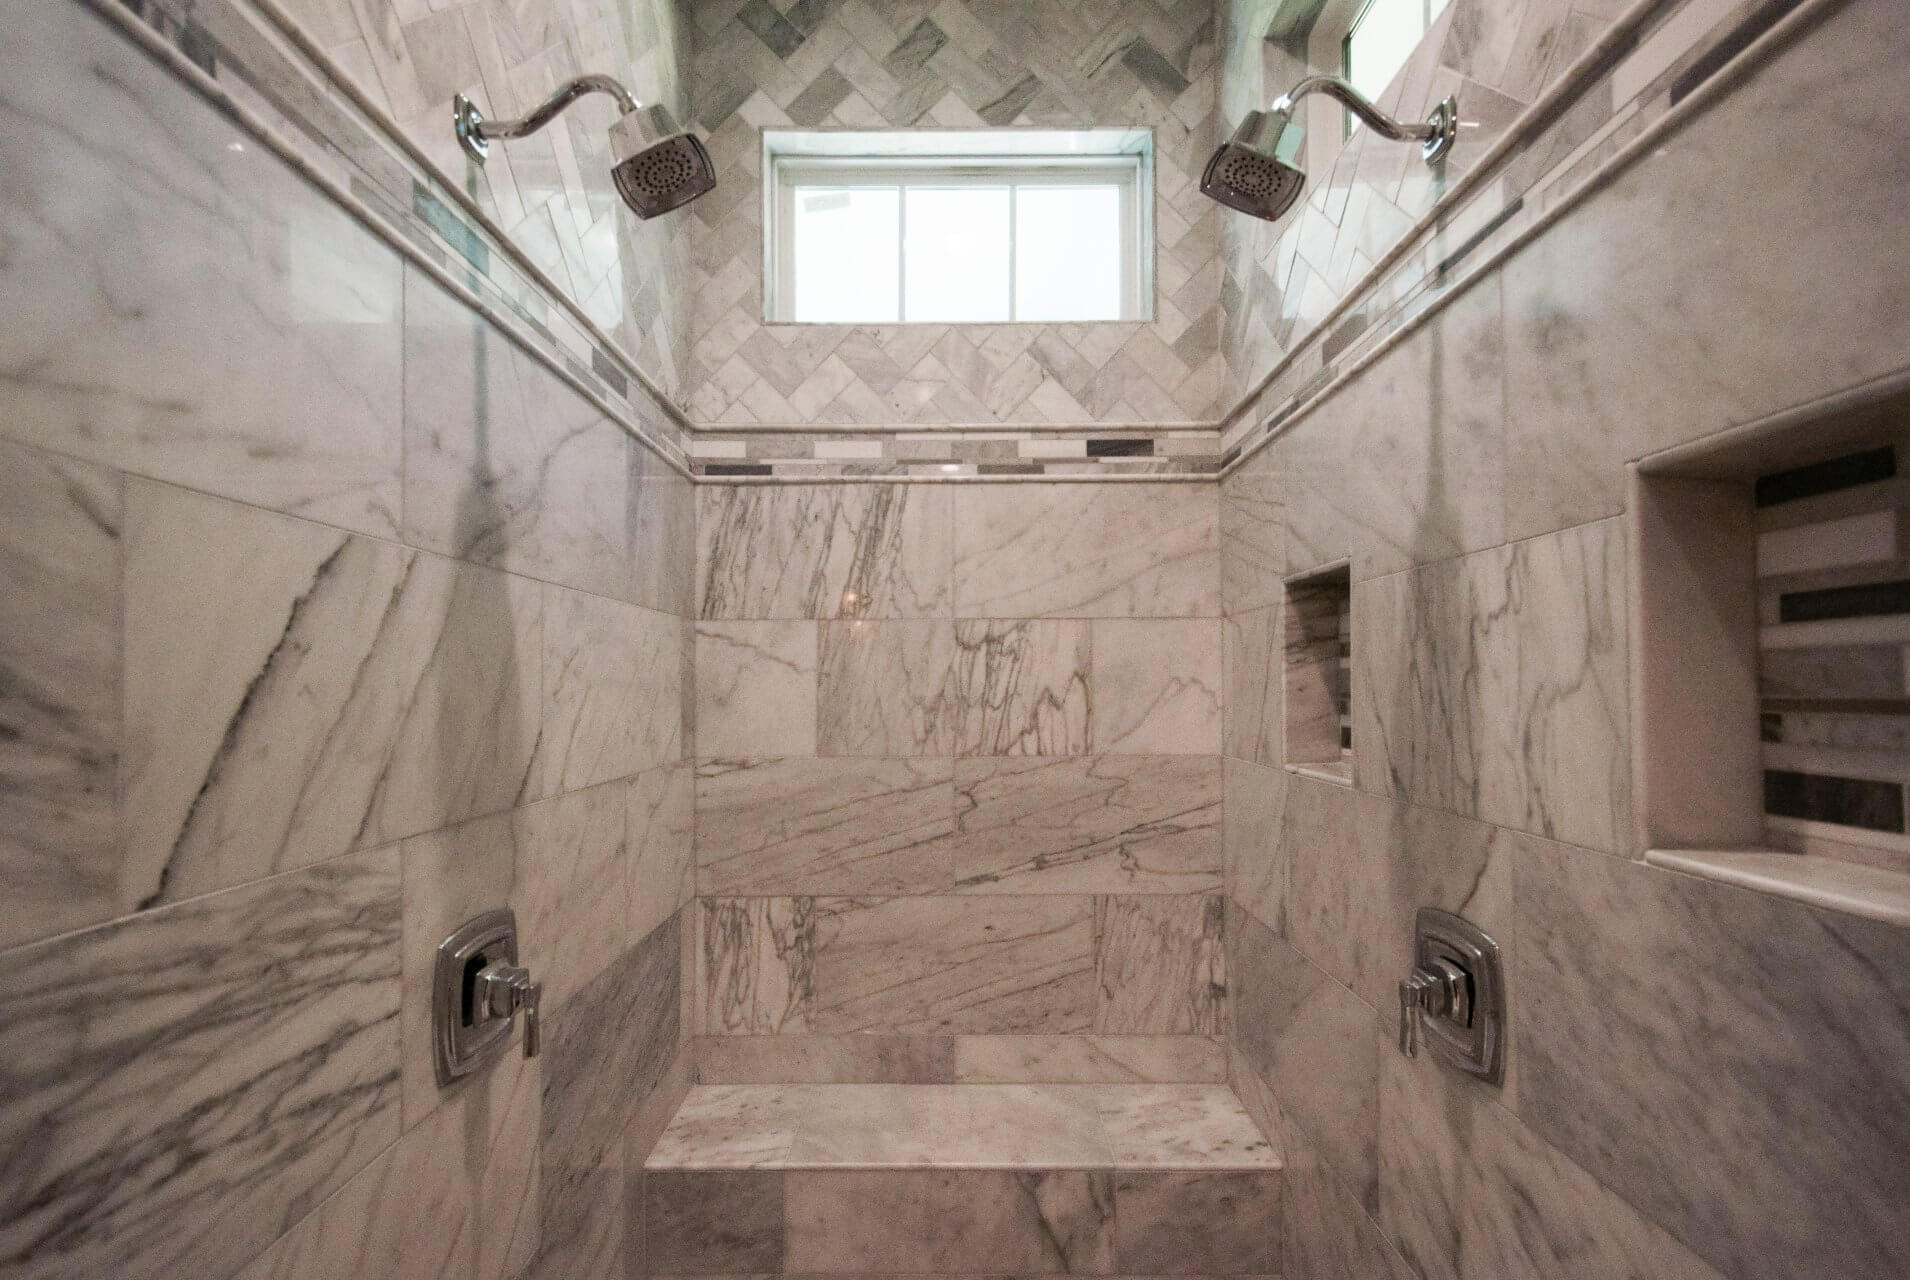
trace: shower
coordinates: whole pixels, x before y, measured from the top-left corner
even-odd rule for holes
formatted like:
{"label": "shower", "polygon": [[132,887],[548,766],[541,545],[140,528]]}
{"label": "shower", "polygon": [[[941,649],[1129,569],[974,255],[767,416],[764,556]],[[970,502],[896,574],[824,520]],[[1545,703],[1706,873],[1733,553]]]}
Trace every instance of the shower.
{"label": "shower", "polygon": [[1201,181],[1201,193],[1233,209],[1270,221],[1284,215],[1304,189],[1305,173],[1297,159],[1305,130],[1291,118],[1295,104],[1308,94],[1323,93],[1340,101],[1381,136],[1394,141],[1419,141],[1427,164],[1438,164],[1449,151],[1456,136],[1458,121],[1456,100],[1450,96],[1441,101],[1422,125],[1403,124],[1389,117],[1341,78],[1313,75],[1302,80],[1265,111],[1249,111],[1231,138],[1217,149],[1208,162]]}
{"label": "shower", "polygon": [[519,120],[487,121],[471,100],[460,93],[454,99],[454,125],[457,138],[468,155],[482,165],[487,159],[491,140],[521,138],[539,131],[580,98],[597,91],[616,99],[621,115],[609,130],[615,159],[612,176],[622,200],[640,218],[649,219],[681,207],[715,187],[714,167],[705,146],[692,134],[680,128],[666,106],[644,106],[617,81],[603,74],[586,74],[570,81]]}

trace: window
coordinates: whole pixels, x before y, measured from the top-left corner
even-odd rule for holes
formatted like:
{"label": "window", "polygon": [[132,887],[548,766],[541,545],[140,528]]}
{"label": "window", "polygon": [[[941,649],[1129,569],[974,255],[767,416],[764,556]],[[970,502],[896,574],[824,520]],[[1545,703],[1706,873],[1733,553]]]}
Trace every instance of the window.
{"label": "window", "polygon": [[[1376,102],[1409,59],[1449,0],[1367,0],[1342,41],[1342,74],[1364,96]],[[1358,127],[1357,118],[1349,111],[1344,112],[1347,137]]]}
{"label": "window", "polygon": [[1001,132],[941,131],[872,134],[772,132],[766,134],[766,319],[785,322],[879,324],[1121,321],[1147,319],[1151,311],[1151,134],[1127,130]]}

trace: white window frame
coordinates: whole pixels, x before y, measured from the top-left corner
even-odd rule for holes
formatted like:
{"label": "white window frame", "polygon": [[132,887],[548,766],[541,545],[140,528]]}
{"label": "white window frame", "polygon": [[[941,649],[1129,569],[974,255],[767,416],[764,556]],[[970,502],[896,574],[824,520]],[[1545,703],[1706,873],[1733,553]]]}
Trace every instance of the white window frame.
{"label": "white window frame", "polygon": [[[1152,178],[1150,156],[1143,151],[1116,154],[1062,155],[770,155],[765,193],[765,320],[770,323],[811,323],[794,320],[794,203],[797,193],[806,187],[1009,187],[1008,318],[965,324],[1144,323],[1153,319],[1154,241],[1152,223]],[[1087,182],[1116,185],[1121,189],[1122,315],[1113,319],[1063,322],[1022,320],[1016,317],[1016,193],[1019,187],[1081,185]],[[902,319],[834,323],[925,324],[952,322],[907,319],[907,200],[899,200],[897,314]]]}

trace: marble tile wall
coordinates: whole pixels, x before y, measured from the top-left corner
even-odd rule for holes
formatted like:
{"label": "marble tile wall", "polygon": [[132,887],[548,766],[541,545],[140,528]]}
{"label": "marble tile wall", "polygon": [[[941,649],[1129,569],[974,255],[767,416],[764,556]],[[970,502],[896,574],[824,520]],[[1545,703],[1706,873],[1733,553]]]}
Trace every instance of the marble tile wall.
{"label": "marble tile wall", "polygon": [[[844,0],[840,3],[689,0],[691,104],[720,172],[718,192],[690,207],[694,259],[690,402],[694,418],[717,429],[751,425],[1207,424],[1219,414],[1222,371],[1218,350],[1221,211],[1197,192],[1198,173],[1217,138],[1215,12],[1210,0],[1061,0],[1011,5],[972,0]],[[1066,325],[915,325],[876,327],[765,324],[762,300],[761,130],[779,127],[972,127],[1016,126],[1153,128],[1156,141],[1156,312],[1151,323]]]}
{"label": "marble tile wall", "polygon": [[[1901,1203],[1910,1117],[1904,930],[1645,865],[1631,822],[1630,574],[1623,504],[1625,463],[1646,450],[1698,439],[1905,367],[1904,251],[1871,239],[1878,220],[1905,218],[1906,133],[1869,105],[1873,73],[1910,51],[1910,26],[1899,6],[1855,0],[1825,7],[1645,157],[1331,394],[1222,482],[1222,571],[1228,698],[1223,772],[1231,1081],[1287,1155],[1288,1273],[1313,1276],[1787,1277],[1892,1274],[1910,1267]],[[1507,950],[1511,1032],[1506,1082],[1496,1089],[1396,1051],[1393,986],[1407,969],[1413,911],[1426,905],[1463,913]],[[1277,671],[1283,577],[1351,563],[1355,774],[1347,786],[1283,769]],[[1863,145],[1814,149],[1777,183],[1751,138],[1758,122],[1781,110],[1803,129],[1864,139]],[[1752,266],[1788,217],[1801,218],[1775,274]],[[1697,201],[1726,186],[1744,194],[1727,215],[1695,220]]]}
{"label": "marble tile wall", "polygon": [[[681,991],[693,854],[691,485],[489,323],[444,292],[90,7],[64,1],[24,11],[0,57],[0,302],[9,317],[0,360],[0,875],[5,1004],[0,1056],[0,1272],[24,1277],[582,1276],[622,1276],[626,1153],[689,1082]],[[502,905],[516,910],[525,960],[545,984],[545,1048],[440,1091],[431,1068],[428,992],[435,944],[465,918]]]}
{"label": "marble tile wall", "polygon": [[1219,519],[1215,488],[1183,486],[820,485],[698,488],[696,864],[705,1078],[916,1081],[1216,1078],[1227,994],[1221,905]]}

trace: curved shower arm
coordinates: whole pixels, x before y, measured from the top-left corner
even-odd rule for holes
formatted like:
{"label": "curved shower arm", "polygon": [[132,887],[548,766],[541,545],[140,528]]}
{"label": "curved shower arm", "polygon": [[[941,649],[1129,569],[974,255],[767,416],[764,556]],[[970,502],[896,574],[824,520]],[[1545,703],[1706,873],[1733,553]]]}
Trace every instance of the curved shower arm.
{"label": "curved shower arm", "polygon": [[1313,93],[1322,93],[1339,101],[1381,136],[1394,141],[1430,141],[1439,135],[1439,127],[1435,123],[1405,124],[1390,117],[1343,79],[1325,75],[1315,75],[1303,79],[1273,104],[1272,111],[1290,116],[1295,103],[1300,99]]}
{"label": "curved shower arm", "polygon": [[592,73],[576,77],[558,89],[547,99],[521,118],[507,121],[479,120],[472,127],[477,137],[484,140],[521,138],[541,130],[575,102],[591,93],[605,93],[616,99],[620,112],[627,114],[640,110],[642,104],[617,81],[608,75]]}

